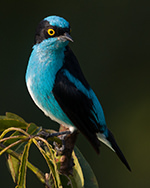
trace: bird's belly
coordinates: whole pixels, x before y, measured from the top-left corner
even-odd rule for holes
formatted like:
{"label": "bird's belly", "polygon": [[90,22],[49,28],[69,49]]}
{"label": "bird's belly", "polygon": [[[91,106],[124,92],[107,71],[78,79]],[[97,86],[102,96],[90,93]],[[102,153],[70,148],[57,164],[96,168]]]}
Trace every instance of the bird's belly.
{"label": "bird's belly", "polygon": [[30,94],[32,98],[35,103],[45,114],[45,115],[49,117],[53,120],[60,124],[62,124],[67,127],[73,129],[70,127],[74,127],[73,123],[70,120],[67,116],[63,111],[59,105],[54,97],[53,93],[52,92],[52,84],[45,82],[35,81],[34,78],[28,78],[27,82],[27,86]]}

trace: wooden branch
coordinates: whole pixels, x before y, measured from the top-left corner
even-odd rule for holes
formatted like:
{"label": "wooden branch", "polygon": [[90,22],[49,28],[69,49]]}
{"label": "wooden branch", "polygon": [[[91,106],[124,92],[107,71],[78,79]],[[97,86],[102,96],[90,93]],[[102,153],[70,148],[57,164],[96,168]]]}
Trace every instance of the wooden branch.
{"label": "wooden branch", "polygon": [[[60,168],[60,173],[68,175],[73,174],[73,168],[74,164],[72,156],[72,152],[74,148],[78,133],[80,132],[78,131],[74,131],[73,133],[66,136],[65,139],[65,148],[62,152],[58,151],[58,155],[61,155],[61,160],[60,158],[61,163]],[[67,128],[62,125],[60,125],[59,133],[60,132],[70,130]]]}

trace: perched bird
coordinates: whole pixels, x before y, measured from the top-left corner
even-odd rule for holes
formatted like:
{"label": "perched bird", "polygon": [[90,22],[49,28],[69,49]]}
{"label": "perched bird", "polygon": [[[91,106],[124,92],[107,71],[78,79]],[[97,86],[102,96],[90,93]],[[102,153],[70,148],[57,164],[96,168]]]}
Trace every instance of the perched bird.
{"label": "perched bird", "polygon": [[28,90],[31,96],[35,103],[45,114],[58,123],[68,127],[71,132],[77,129],[86,136],[98,154],[99,152],[100,141],[104,143],[114,151],[129,170],[131,170],[123,154],[119,148],[112,134],[108,128],[107,129],[104,113],[100,103],[95,94],[89,85],[84,76],[80,68],[78,61],[76,57],[68,45],[69,41],[74,42],[70,35],[70,26],[68,22],[64,18],[57,16],[49,16],[42,20],[39,24],[36,31],[35,38],[35,42],[28,64],[26,75],[26,81]]}

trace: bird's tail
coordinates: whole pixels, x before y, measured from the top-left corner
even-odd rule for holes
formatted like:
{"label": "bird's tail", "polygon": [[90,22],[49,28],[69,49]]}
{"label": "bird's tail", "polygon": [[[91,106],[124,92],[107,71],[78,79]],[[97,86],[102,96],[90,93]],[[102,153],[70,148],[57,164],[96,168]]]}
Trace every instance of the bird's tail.
{"label": "bird's tail", "polygon": [[105,144],[111,149],[115,152],[116,152],[117,155],[127,168],[130,172],[131,170],[131,169],[127,161],[119,147],[116,142],[114,137],[112,133],[108,130],[108,134],[107,138],[104,134],[98,133],[97,134],[98,139]]}

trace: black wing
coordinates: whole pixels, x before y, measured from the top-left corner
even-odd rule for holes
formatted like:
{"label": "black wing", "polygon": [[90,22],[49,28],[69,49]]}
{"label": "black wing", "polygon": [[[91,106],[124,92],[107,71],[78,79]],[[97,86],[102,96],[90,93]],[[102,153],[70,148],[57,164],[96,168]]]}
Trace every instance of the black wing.
{"label": "black wing", "polygon": [[99,152],[100,141],[97,138],[96,133],[99,132],[98,125],[93,114],[91,110],[93,109],[93,103],[91,99],[90,99],[76,87],[73,83],[69,81],[69,79],[65,76],[63,71],[66,69],[75,77],[89,90],[89,86],[87,82],[84,77],[77,60],[71,50],[67,47],[67,49],[65,53],[65,61],[64,65],[59,71],[56,76],[55,83],[53,89],[53,93],[55,98],[59,104],[62,109],[75,126],[84,134],[93,146],[98,154]]}

